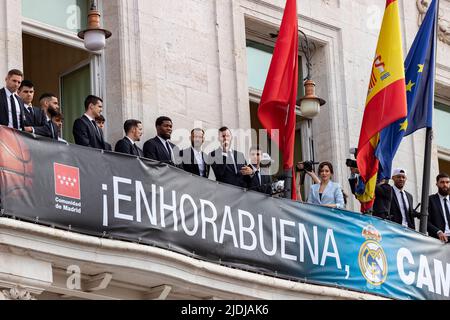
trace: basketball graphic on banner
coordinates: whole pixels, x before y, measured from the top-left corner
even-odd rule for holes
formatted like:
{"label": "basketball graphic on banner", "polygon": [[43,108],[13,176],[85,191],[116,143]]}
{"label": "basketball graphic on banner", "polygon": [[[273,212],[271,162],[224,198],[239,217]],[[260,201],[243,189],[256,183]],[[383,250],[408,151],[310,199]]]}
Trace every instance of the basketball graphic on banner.
{"label": "basketball graphic on banner", "polygon": [[28,146],[23,141],[19,133],[12,129],[11,129],[5,127],[0,129],[0,157],[1,179],[0,190],[2,194],[2,197],[21,197],[32,187],[33,177],[33,167],[30,152]]}

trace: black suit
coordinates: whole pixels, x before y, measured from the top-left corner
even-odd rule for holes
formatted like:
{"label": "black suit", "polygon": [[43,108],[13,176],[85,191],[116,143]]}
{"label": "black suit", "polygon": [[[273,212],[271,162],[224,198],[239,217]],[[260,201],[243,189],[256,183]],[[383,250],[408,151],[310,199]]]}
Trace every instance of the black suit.
{"label": "black suit", "polygon": [[54,140],[58,140],[59,136],[59,130],[57,126],[54,122],[50,120],[51,121],[46,121],[45,126],[40,129],[41,130],[36,130],[36,127],[35,129],[35,133],[38,134],[45,136],[47,135],[42,134],[38,133],[40,131],[44,133],[47,132],[48,136],[47,134],[48,137]]}
{"label": "black suit", "polygon": [[36,107],[32,107],[33,111],[31,112],[29,111],[26,105],[24,111],[26,120],[25,121],[25,127],[33,127],[34,133],[41,136],[48,137],[54,140],[58,140],[58,133],[59,131],[57,126],[52,121],[48,121],[45,112],[41,109]]}
{"label": "black suit", "polygon": [[258,176],[258,172],[257,174],[256,169],[252,164],[252,167],[255,172],[255,174],[251,176],[245,177],[247,181],[248,185],[248,189],[263,193],[270,195],[272,194],[272,177],[263,173],[259,172],[260,178],[261,176],[261,182]]}
{"label": "black suit", "polygon": [[233,155],[236,166],[236,170],[233,164],[233,160],[223,154],[221,149],[217,149],[210,153],[208,162],[211,166],[213,170],[217,181],[245,188],[248,186],[248,182],[244,178],[240,172],[241,169],[247,164],[244,156],[242,153],[235,150],[233,151]]}
{"label": "black suit", "polygon": [[115,146],[115,152],[117,152],[136,156],[141,157],[143,157],[143,152],[136,144],[132,144],[132,142],[126,137],[124,137],[124,138],[118,141]]}
{"label": "black suit", "polygon": [[94,128],[94,123],[89,120],[84,114],[81,118],[75,120],[73,128],[73,134],[76,144],[79,145],[99,149],[104,150],[108,149],[106,147],[104,138],[102,130],[96,124]]}
{"label": "black suit", "polygon": [[[401,213],[399,201],[395,193],[395,191],[392,186],[392,199],[390,209],[390,220],[397,223],[402,224],[403,219]],[[408,203],[409,208],[406,214],[406,218],[408,223],[408,227],[414,230],[415,230],[414,217],[414,213],[413,215],[414,210],[413,205],[413,198],[411,194],[405,191],[406,196]]]}
{"label": "black suit", "polygon": [[[3,89],[0,89],[0,125],[9,126],[9,112],[8,105],[7,96],[5,88],[1,88]],[[20,111],[20,120],[19,127],[22,131],[23,130],[25,125],[25,117],[24,104],[21,98],[15,94],[14,95],[18,102]]]}
{"label": "black suit", "polygon": [[429,205],[428,212],[429,216],[428,219],[427,228],[429,236],[439,239],[437,234],[439,230],[445,233],[446,226],[445,223],[444,215],[439,194],[434,194],[429,197]]}
{"label": "black suit", "polygon": [[[173,143],[169,142],[170,147],[172,148],[174,159],[172,160],[172,156],[167,148],[158,137],[155,137],[145,142],[143,149],[144,157],[150,159],[170,164],[171,165],[176,165],[178,162],[177,155],[179,155],[178,148]],[[175,164],[174,162],[173,160],[175,160]]]}
{"label": "black suit", "polygon": [[390,215],[392,199],[393,195],[393,190],[389,183],[385,182],[377,185],[375,189],[375,199],[373,207],[373,215],[379,217],[383,219],[387,219]]}
{"label": "black suit", "polygon": [[[192,147],[185,149],[180,152],[181,161],[181,165],[182,169],[195,175],[201,176],[199,166],[195,157]],[[208,158],[206,154],[203,152],[201,152],[203,161],[205,166],[203,177],[208,178],[210,169],[210,165],[208,164],[207,163]]]}

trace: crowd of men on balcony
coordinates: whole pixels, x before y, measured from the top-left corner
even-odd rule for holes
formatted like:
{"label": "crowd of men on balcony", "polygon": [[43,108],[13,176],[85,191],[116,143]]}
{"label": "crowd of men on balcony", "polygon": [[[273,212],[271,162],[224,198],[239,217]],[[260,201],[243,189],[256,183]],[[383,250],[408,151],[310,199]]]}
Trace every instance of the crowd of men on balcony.
{"label": "crowd of men on balcony", "polygon": [[[143,125],[141,121],[132,119],[124,123],[125,137],[116,143],[113,151],[140,157],[143,157],[176,166],[195,175],[208,178],[211,168],[217,181],[272,195],[272,178],[269,173],[270,159],[262,161],[263,151],[257,146],[250,147],[248,164],[243,153],[232,149],[232,131],[225,126],[218,130],[219,148],[207,155],[202,149],[205,139],[205,131],[199,128],[193,129],[190,137],[191,147],[181,150],[170,141],[173,128],[173,121],[167,117],[159,117],[155,123],[157,136],[145,142],[142,150],[135,144],[140,141],[143,134]],[[31,81],[23,80],[23,72],[14,69],[8,72],[5,81],[5,87],[0,90],[0,125],[46,137],[55,140],[61,140],[60,135],[63,118],[56,95],[50,93],[42,94],[39,100],[40,106],[35,108],[32,104],[34,96],[34,86]],[[413,196],[404,189],[407,178],[406,169],[399,168],[394,170],[392,177],[394,185],[390,185],[388,180],[381,181],[377,187],[375,204],[373,210],[374,215],[400,224],[408,228],[415,229],[414,217],[420,217],[413,206]],[[108,151],[112,151],[111,145],[106,142],[103,132],[105,119],[102,115],[103,101],[100,97],[89,95],[85,100],[85,113],[73,123],[73,133],[75,144]],[[345,208],[344,194],[340,185],[332,180],[334,172],[331,162],[322,162],[318,169],[319,177],[315,174],[310,165],[306,166],[302,163],[297,164],[298,169],[311,177],[315,183],[311,186],[307,202],[334,208]],[[450,235],[450,205],[449,201],[450,179],[448,174],[442,173],[437,176],[436,183],[439,192],[430,196],[428,227],[429,235],[448,243]],[[354,192],[356,169],[349,181]],[[296,197],[301,200],[300,186]]]}

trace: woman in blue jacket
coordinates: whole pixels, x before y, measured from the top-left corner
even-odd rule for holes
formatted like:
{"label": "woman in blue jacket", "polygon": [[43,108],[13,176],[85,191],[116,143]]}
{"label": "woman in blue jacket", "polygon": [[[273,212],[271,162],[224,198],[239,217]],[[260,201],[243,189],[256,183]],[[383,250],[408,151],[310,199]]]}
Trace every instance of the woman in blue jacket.
{"label": "woman in blue jacket", "polygon": [[321,182],[318,184],[312,185],[309,194],[308,199],[308,203],[321,205],[326,206],[332,208],[338,208],[340,209],[345,208],[344,199],[341,186],[331,180],[334,173],[333,167],[330,162],[324,162],[319,165],[318,171]]}

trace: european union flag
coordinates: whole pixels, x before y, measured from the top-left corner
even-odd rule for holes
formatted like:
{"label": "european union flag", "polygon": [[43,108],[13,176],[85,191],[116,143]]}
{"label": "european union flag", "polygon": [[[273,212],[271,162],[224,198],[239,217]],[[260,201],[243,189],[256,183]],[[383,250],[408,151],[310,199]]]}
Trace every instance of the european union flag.
{"label": "european union flag", "polygon": [[382,131],[380,137],[380,141],[376,151],[376,156],[379,160],[380,164],[378,175],[379,180],[387,178],[391,178],[392,162],[403,137],[413,133],[417,130],[427,127],[432,128],[432,116],[434,104],[435,59],[436,39],[437,0],[433,0],[428,10],[425,18],[417,34],[414,42],[405,61],[406,78],[405,76],[407,94],[408,114],[407,118],[402,119],[394,123]]}

